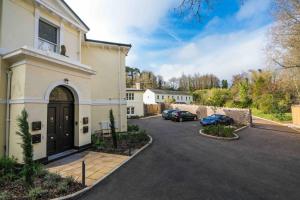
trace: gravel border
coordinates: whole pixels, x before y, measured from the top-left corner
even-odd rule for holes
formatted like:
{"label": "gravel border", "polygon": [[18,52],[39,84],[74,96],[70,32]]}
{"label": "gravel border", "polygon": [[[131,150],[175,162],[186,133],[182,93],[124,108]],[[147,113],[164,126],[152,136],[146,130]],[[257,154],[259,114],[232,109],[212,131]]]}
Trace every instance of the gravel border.
{"label": "gravel border", "polygon": [[241,137],[236,133],[239,132],[248,127],[248,125],[246,125],[238,129],[233,132],[234,136],[235,137],[230,138],[226,137],[221,137],[205,134],[207,133],[202,132],[202,129],[199,130],[199,134],[206,137],[214,139],[223,140],[231,141],[233,140],[237,140]]}
{"label": "gravel border", "polygon": [[89,191],[99,183],[112,174],[122,166],[132,159],[148,147],[152,144],[153,140],[151,136],[147,134],[150,140],[149,142],[133,154],[127,159],[120,164],[112,171],[100,179],[95,182],[95,183],[90,186],[83,189],[72,194],[70,194],[66,196],[60,197],[51,200],[63,200],[72,199],[76,199],[83,195],[84,194]]}

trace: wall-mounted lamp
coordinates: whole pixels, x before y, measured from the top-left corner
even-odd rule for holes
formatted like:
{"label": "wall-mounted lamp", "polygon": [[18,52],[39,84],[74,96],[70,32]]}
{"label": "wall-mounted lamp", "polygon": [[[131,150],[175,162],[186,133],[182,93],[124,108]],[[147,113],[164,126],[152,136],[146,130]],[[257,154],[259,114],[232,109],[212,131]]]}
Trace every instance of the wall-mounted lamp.
{"label": "wall-mounted lamp", "polygon": [[64,80],[65,84],[69,84],[69,79],[65,78]]}

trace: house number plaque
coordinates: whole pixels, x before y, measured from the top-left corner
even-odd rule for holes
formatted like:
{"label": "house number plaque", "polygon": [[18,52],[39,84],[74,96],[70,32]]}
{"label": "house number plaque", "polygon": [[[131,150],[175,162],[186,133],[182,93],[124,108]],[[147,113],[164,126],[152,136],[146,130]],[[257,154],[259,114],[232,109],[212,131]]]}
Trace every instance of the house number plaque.
{"label": "house number plaque", "polygon": [[32,144],[36,144],[41,142],[41,134],[34,134],[36,135],[32,135]]}
{"label": "house number plaque", "polygon": [[84,126],[83,129],[83,133],[88,133],[89,129],[89,127],[88,126]]}
{"label": "house number plaque", "polygon": [[32,131],[36,131],[41,130],[41,121],[34,121],[36,122],[32,122]]}
{"label": "house number plaque", "polygon": [[83,124],[88,124],[89,122],[88,121],[88,117],[84,117],[83,120]]}

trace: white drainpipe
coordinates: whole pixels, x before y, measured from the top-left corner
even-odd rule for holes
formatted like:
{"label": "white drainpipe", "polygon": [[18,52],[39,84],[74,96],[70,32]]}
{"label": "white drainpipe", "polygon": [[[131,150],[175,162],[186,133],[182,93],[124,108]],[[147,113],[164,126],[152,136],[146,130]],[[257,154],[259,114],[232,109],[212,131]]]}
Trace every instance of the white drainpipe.
{"label": "white drainpipe", "polygon": [[8,156],[9,156],[9,139],[10,123],[10,103],[11,87],[11,79],[12,73],[11,71],[7,71],[7,86],[6,103],[6,122],[5,139],[5,155]]}
{"label": "white drainpipe", "polygon": [[120,129],[119,131],[121,132],[122,125],[121,114],[121,97],[122,99],[121,94],[121,50],[119,45],[119,66],[118,73],[118,77],[119,81],[118,79],[119,94],[119,123]]}

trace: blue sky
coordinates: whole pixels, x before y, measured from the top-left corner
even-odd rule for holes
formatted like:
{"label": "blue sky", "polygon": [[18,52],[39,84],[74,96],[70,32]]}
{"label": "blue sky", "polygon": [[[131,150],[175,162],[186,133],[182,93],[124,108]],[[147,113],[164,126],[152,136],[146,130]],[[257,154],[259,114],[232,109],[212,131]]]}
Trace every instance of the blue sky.
{"label": "blue sky", "polygon": [[267,34],[272,22],[270,10],[271,8],[271,0],[248,0],[243,4],[238,3],[241,0],[225,0],[219,1],[213,5],[213,9],[204,11],[201,21],[195,20],[189,13],[181,14],[176,9],[180,3],[180,0],[87,0],[83,1],[75,0],[67,0],[66,2],[70,5],[89,26],[91,30],[88,34],[88,38],[126,43],[131,43],[133,46],[127,58],[127,65],[153,71],[156,75],[161,75],[167,80],[172,77],[177,77],[183,74],[192,74],[196,73],[203,74],[212,73],[217,75],[221,79],[226,79],[230,80],[232,75],[238,73],[252,69],[264,68],[266,64],[265,49],[268,38]]}

